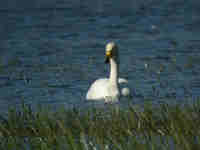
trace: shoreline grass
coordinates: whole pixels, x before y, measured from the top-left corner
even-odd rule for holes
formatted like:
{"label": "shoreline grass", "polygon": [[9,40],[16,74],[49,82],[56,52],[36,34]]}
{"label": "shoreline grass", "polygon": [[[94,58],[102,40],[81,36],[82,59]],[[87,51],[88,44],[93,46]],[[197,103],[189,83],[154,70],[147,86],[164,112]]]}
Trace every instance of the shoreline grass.
{"label": "shoreline grass", "polygon": [[93,108],[83,112],[80,110],[75,108],[69,110],[61,109],[55,112],[49,110],[41,107],[38,111],[33,111],[31,107],[23,104],[20,111],[13,109],[10,110],[7,117],[1,116],[0,119],[0,149],[35,149],[40,150],[53,149],[92,150],[98,149],[115,150],[149,149],[155,149],[162,150],[167,149],[185,150],[200,149],[200,144],[199,140],[200,136],[200,103],[196,103],[191,105],[188,104],[184,106],[177,105],[171,106],[164,104],[154,107],[151,105],[145,105],[142,111],[138,111],[134,106],[130,106],[126,110],[113,106],[109,106],[106,111],[102,108]]}

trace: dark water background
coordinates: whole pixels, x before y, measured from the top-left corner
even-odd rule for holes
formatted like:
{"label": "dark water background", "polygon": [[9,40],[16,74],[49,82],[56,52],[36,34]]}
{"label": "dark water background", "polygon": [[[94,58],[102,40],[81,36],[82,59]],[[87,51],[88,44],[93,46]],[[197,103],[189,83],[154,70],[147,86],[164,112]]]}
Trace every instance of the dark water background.
{"label": "dark water background", "polygon": [[6,112],[9,107],[17,107],[23,101],[27,104],[35,105],[39,104],[46,105],[70,107],[75,105],[80,106],[84,105],[85,101],[85,95],[90,84],[97,78],[108,76],[108,66],[104,64],[104,48],[106,43],[113,40],[118,43],[120,50],[121,63],[120,68],[120,76],[128,79],[131,86],[135,104],[142,104],[148,100],[156,104],[163,102],[170,103],[182,103],[195,101],[200,95],[200,3],[196,0],[187,1],[185,0],[169,0],[165,1],[155,0],[129,0],[125,1],[119,0],[59,0],[55,1],[51,0],[20,1],[14,0],[9,0],[0,3],[0,112]]}

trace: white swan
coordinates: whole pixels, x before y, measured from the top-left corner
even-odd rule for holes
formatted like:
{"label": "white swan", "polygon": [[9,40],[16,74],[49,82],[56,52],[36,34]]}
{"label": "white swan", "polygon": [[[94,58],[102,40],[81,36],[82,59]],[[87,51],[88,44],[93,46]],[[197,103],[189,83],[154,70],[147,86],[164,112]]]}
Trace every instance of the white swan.
{"label": "white swan", "polygon": [[122,78],[118,78],[119,64],[118,49],[117,45],[113,42],[109,42],[106,46],[106,58],[105,63],[106,63],[110,62],[110,74],[109,78],[102,78],[95,81],[90,87],[87,93],[86,98],[88,100],[105,100],[106,102],[111,101],[118,101],[122,95],[123,96],[129,97],[130,95],[130,90],[128,87],[122,88],[120,87],[124,84],[127,84],[128,82],[127,80]]}

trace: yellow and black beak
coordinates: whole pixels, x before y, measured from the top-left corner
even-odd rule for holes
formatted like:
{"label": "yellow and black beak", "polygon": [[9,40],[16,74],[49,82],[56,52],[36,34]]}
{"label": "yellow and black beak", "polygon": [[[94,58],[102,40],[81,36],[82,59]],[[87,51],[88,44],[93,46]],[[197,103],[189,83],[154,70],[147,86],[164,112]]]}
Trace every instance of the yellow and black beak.
{"label": "yellow and black beak", "polygon": [[110,51],[106,51],[105,63],[109,63],[109,60],[112,56],[112,52]]}

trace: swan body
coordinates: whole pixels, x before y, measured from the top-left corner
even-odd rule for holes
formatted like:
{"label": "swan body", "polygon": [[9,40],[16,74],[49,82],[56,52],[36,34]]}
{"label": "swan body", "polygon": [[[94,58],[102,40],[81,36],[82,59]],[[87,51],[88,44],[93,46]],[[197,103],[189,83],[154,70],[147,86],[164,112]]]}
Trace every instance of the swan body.
{"label": "swan body", "polygon": [[111,42],[106,45],[106,63],[110,62],[110,74],[109,78],[101,78],[96,80],[90,87],[87,93],[86,98],[88,100],[105,100],[106,102],[111,101],[118,101],[122,95],[126,97],[130,96],[130,89],[127,87],[123,87],[123,85],[127,85],[128,83],[128,81],[126,79],[122,78],[118,78],[119,62],[118,52],[118,48],[116,44],[113,42]]}

